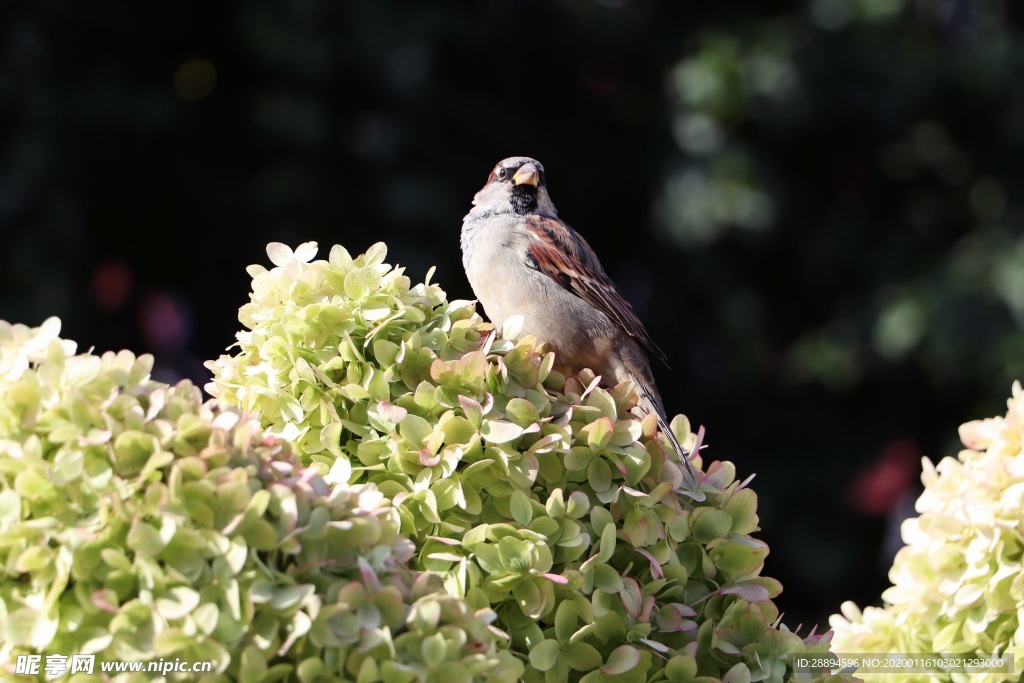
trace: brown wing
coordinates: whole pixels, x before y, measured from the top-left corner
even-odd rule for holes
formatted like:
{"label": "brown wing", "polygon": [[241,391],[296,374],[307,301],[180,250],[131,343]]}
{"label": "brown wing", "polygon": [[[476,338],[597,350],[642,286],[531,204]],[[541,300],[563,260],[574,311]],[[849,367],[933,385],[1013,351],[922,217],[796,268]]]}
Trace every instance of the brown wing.
{"label": "brown wing", "polygon": [[628,303],[607,275],[590,246],[578,233],[557,218],[532,215],[527,217],[526,224],[529,241],[527,247],[531,267],[548,276],[568,291],[574,294],[605,314],[651,353],[662,361],[666,362],[666,356],[652,340]]}

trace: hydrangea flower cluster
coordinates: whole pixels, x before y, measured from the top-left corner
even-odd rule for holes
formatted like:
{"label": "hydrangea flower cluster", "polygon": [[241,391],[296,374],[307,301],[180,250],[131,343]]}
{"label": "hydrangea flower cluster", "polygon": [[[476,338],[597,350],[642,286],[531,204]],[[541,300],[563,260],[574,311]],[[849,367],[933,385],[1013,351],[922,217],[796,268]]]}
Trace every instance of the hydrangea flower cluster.
{"label": "hydrangea flower cluster", "polygon": [[[408,569],[416,546],[400,533],[401,519],[395,505],[372,484],[334,486],[302,464],[286,441],[264,434],[253,418],[222,404],[202,404],[200,390],[186,381],[172,387],[149,379],[153,358],[129,353],[76,354],[75,343],[59,338],[60,322],[52,318],[37,329],[0,322],[0,680],[35,680],[13,673],[18,654],[94,654],[102,661],[163,659],[215,663],[214,672],[201,677],[202,682],[337,681],[485,681],[513,683],[525,668],[519,659],[497,645],[493,614],[444,591],[440,578]],[[193,673],[111,675],[113,681],[198,680]],[[72,675],[71,680],[97,680],[99,671]]]}
{"label": "hydrangea flower cluster", "polygon": [[[267,248],[274,267],[251,266],[252,300],[241,308],[237,351],[208,364],[215,377],[206,389],[220,400],[257,416],[266,432],[294,443],[302,463],[336,486],[372,484],[390,500],[400,519],[400,531],[416,545],[410,567],[441,577],[450,594],[498,615],[494,626],[505,634],[508,651],[524,664],[523,681],[701,681],[792,681],[791,654],[828,651],[828,636],[798,636],[783,627],[773,601],[782,586],[760,573],[768,548],[750,535],[757,530],[756,496],[728,463],[711,462],[694,491],[683,487],[681,466],[649,416],[642,420],[631,412],[638,398],[631,382],[603,389],[594,374],[567,375],[536,338],[520,337],[514,317],[499,331],[476,315],[471,301],[448,301],[442,289],[429,281],[414,286],[402,270],[386,264],[382,243],[355,258],[336,245],[325,260],[315,260],[316,244],[307,243],[294,250],[278,243]],[[678,439],[696,451],[700,445],[684,416],[673,421]]]}
{"label": "hydrangea flower cluster", "polygon": [[[903,522],[902,533],[906,546],[898,552],[889,576],[894,585],[883,593],[884,608],[867,608],[862,612],[850,601],[842,605],[842,614],[830,618],[835,633],[834,646],[838,652],[895,653],[1007,654],[1014,658],[1014,673],[974,673],[969,680],[981,683],[1018,680],[1024,663],[1024,486],[1024,391],[1018,381],[1013,387],[1006,416],[968,422],[959,427],[964,448],[957,458],[946,457],[935,466],[925,457],[922,479],[926,489],[915,504],[920,516]],[[893,680],[931,682],[968,680],[964,674],[909,674],[887,677]]]}

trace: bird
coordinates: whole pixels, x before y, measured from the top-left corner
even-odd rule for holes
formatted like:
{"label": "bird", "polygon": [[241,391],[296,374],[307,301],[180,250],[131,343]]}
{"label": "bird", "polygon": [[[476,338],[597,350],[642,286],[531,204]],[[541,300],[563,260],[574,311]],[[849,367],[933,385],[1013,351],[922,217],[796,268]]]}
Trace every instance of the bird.
{"label": "bird", "polygon": [[548,192],[544,165],[531,157],[517,156],[502,160],[493,168],[483,188],[474,197],[471,209],[464,218],[460,239],[465,272],[475,295],[491,322],[499,329],[510,316],[522,316],[521,334],[534,336],[555,352],[556,359],[576,373],[586,367],[596,372],[610,386],[629,380],[638,388],[640,406],[644,413],[654,414],[661,431],[666,435],[692,480],[696,481],[688,454],[671,430],[651,368],[650,355],[666,362],[666,356],[654,342],[632,308],[606,272],[592,248],[580,234],[559,218]]}

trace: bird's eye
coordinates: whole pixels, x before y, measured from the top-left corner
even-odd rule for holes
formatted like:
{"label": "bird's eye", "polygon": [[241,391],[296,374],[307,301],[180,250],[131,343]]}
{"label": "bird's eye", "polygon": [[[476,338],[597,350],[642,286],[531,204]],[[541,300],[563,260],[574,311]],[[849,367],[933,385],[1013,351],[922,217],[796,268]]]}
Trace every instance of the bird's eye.
{"label": "bird's eye", "polygon": [[496,177],[500,180],[505,180],[509,177],[510,171],[508,168],[500,168]]}

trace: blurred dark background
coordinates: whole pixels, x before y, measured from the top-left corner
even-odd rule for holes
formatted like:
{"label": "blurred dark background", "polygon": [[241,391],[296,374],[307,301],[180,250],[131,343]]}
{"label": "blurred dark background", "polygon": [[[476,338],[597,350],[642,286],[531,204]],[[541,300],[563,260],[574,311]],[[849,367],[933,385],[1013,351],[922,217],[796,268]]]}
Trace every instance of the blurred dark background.
{"label": "blurred dark background", "polygon": [[64,335],[99,350],[125,348],[157,354],[161,379],[207,378],[202,364],[233,342],[237,308],[248,299],[247,263],[265,262],[268,241],[342,243],[355,254],[381,239],[416,280],[432,265],[452,298],[472,298],[461,267],[458,239],[462,216],[496,160],[521,153],[541,159],[562,217],[586,236],[672,362],[657,374],[668,407],[707,427],[710,457],[734,461],[742,476],[756,472],[764,539],[773,547],[765,571],[786,585],[778,603],[789,626],[823,624],[844,599],[877,604],[903,516],[912,512],[921,458],[956,454],[956,427],[966,419],[1001,414],[1013,379],[1024,377],[1024,197],[1024,49],[1021,4],[994,0],[760,0],[714,3],[595,0],[384,0],[202,1],[154,2],[37,0],[0,4],[0,318],[33,325],[59,314]]}

